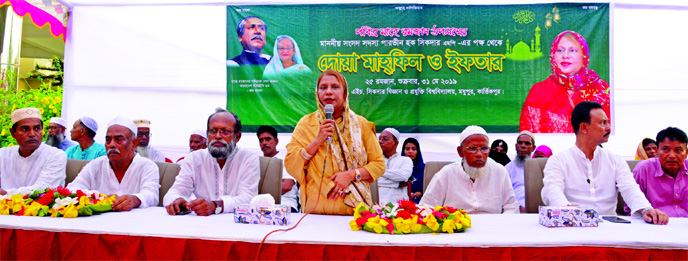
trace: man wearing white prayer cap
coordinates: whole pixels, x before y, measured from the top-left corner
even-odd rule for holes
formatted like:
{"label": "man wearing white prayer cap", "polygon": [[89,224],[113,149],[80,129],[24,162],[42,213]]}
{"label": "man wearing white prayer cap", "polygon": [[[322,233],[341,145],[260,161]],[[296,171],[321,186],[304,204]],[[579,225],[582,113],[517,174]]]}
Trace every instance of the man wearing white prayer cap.
{"label": "man wearing white prayer cap", "polygon": [[472,125],[465,128],[460,137],[460,144],[457,151],[463,160],[447,165],[434,175],[420,203],[432,206],[449,206],[463,209],[470,213],[500,213],[519,214],[519,205],[515,197],[509,176],[505,168],[500,164],[487,158],[490,150],[489,139],[485,130],[481,127]]}
{"label": "man wearing white prayer cap", "polygon": [[[198,130],[193,130],[190,136],[189,141],[189,151],[192,152],[200,149],[204,149],[207,148],[207,135],[205,131],[197,129]],[[179,164],[185,157],[181,157],[175,162]]]}
{"label": "man wearing white prayer cap", "polygon": [[144,157],[152,160],[156,162],[166,162],[164,154],[155,148],[150,145],[150,141],[152,134],[150,129],[151,121],[146,119],[135,119],[134,122],[138,129],[137,133],[137,137],[139,140],[138,146],[136,148],[137,153]]}
{"label": "man wearing white prayer cap", "polygon": [[[181,162],[181,169],[173,184],[164,197],[163,202],[169,215],[179,214],[184,208],[195,213],[200,216],[233,212],[236,206],[249,203],[253,197],[257,195],[260,172],[259,155],[249,150],[240,148],[235,144],[241,139],[241,122],[235,114],[219,107],[208,119],[207,129],[208,141],[208,148],[195,151],[186,155],[186,159]],[[195,195],[196,199],[191,200],[191,195]]]}
{"label": "man wearing white prayer cap", "polygon": [[377,180],[379,189],[379,198],[381,204],[392,203],[396,204],[400,200],[409,200],[407,187],[401,185],[406,185],[409,178],[411,177],[413,169],[413,162],[409,157],[398,155],[397,148],[399,144],[400,132],[393,128],[385,128],[379,136],[379,141],[385,160],[385,173]]}
{"label": "man wearing white prayer cap", "polygon": [[12,126],[10,129],[11,136],[15,139],[18,145],[4,148],[0,148],[0,195],[27,192],[36,189],[54,188],[64,185],[66,174],[66,167],[67,159],[64,151],[58,149],[47,145],[42,146],[43,124],[40,111],[35,108],[23,108],[14,111],[11,115],[11,120]]}
{"label": "man wearing white prayer cap", "polygon": [[75,145],[76,143],[66,138],[65,134],[67,125],[65,120],[57,117],[51,118],[49,123],[47,139],[46,138],[45,144],[55,147],[61,150],[66,151],[70,147]]}
{"label": "man wearing white prayer cap", "polygon": [[505,167],[506,168],[511,180],[515,195],[519,203],[519,208],[521,213],[525,213],[525,182],[524,178],[525,174],[525,160],[530,157],[535,148],[534,134],[529,131],[525,130],[519,133],[515,147],[516,147],[517,154],[513,161],[509,162]]}
{"label": "man wearing white prayer cap", "polygon": [[71,131],[71,139],[79,143],[78,144],[67,149],[66,152],[68,159],[92,160],[107,154],[104,146],[94,141],[98,129],[98,125],[96,121],[90,117],[84,116],[75,122]]}
{"label": "man wearing white prayer cap", "polygon": [[71,190],[95,190],[107,195],[116,194],[117,198],[112,207],[116,211],[128,211],[134,208],[145,208],[151,206],[157,206],[159,201],[159,170],[157,164],[146,158],[140,156],[135,151],[138,140],[136,136],[137,128],[132,120],[124,117],[118,117],[109,122],[105,138],[107,151],[107,157],[100,157],[89,162],[78,175],[67,187]]}

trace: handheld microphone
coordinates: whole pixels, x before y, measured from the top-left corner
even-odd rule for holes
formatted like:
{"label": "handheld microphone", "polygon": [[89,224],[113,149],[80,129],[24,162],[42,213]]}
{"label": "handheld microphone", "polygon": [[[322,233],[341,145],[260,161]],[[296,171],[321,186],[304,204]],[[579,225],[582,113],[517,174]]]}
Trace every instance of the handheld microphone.
{"label": "handheld microphone", "polygon": [[328,119],[332,119],[333,117],[334,108],[332,104],[328,104],[324,106],[325,118]]}

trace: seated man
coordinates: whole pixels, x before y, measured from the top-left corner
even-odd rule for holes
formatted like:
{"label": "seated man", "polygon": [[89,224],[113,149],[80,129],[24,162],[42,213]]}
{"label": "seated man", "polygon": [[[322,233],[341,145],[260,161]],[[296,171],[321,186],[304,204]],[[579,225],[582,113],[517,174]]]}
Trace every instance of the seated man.
{"label": "seated man", "polygon": [[[241,136],[241,122],[236,115],[226,110],[218,108],[208,119],[207,131],[208,137],[208,149],[198,150],[187,155],[186,159],[181,164],[181,169],[173,185],[164,197],[164,204],[169,214],[174,215],[180,212],[180,206],[193,211],[198,215],[204,216],[222,213],[233,212],[235,206],[248,203],[257,194],[260,177],[260,169],[259,156],[247,150],[235,147]],[[193,192],[197,199],[187,202]]]}
{"label": "seated man", "polygon": [[84,116],[75,122],[71,131],[71,138],[80,144],[71,147],[66,150],[67,157],[69,159],[92,160],[106,155],[106,147],[94,141],[98,127],[97,122],[92,118]]}
{"label": "seated man", "polygon": [[508,163],[505,167],[509,175],[515,195],[519,203],[519,208],[521,213],[525,213],[525,172],[524,170],[526,158],[530,158],[532,152],[535,147],[534,136],[531,132],[523,130],[517,137],[516,150],[517,154],[514,160]]}
{"label": "seated man", "polygon": [[[279,142],[277,130],[270,126],[260,126],[257,131],[257,135],[259,139],[259,144],[264,157],[275,157],[283,160],[287,152],[281,153],[275,148]],[[281,196],[281,204],[289,206],[292,208],[292,212],[298,213],[299,207],[298,199],[299,191],[298,186],[296,186],[296,181],[292,176],[288,174],[283,164]]]}
{"label": "seated man", "polygon": [[164,154],[150,145],[150,141],[152,134],[150,128],[151,121],[144,119],[138,119],[133,121],[138,128],[137,137],[139,140],[138,146],[136,148],[136,152],[143,157],[150,159],[155,162],[166,162]]}
{"label": "seated man", "polygon": [[640,188],[653,207],[664,212],[670,217],[688,217],[688,198],[687,194],[688,188],[688,173],[686,167],[688,163],[687,156],[686,147],[688,140],[686,133],[679,129],[674,127],[668,127],[657,134],[657,141],[659,142],[658,157],[652,158],[639,162],[633,171],[634,177]]}
{"label": "seated man", "polygon": [[608,141],[611,130],[608,117],[600,104],[596,102],[584,101],[575,106],[572,112],[571,121],[576,138],[575,146],[549,158],[544,170],[543,188],[541,194],[544,203],[549,206],[562,206],[571,204],[592,207],[596,209],[600,215],[615,215],[617,203],[617,189],[621,194],[624,200],[629,206],[634,215],[638,214],[642,216],[645,221],[657,224],[667,224],[668,216],[663,212],[657,209],[653,209],[641,191],[633,178],[628,165],[624,160],[599,146]]}
{"label": "seated man", "polygon": [[460,134],[460,144],[458,150],[462,160],[443,167],[432,179],[420,203],[431,206],[449,206],[463,209],[470,213],[498,213],[519,214],[519,208],[506,169],[500,164],[488,159],[488,155],[490,151],[489,139],[485,130],[478,126],[469,126]]}
{"label": "seated man", "polygon": [[397,153],[398,141],[400,134],[395,128],[386,128],[380,133],[379,141],[385,160],[386,169],[383,175],[377,180],[379,189],[379,197],[380,203],[392,203],[396,204],[400,200],[408,200],[408,189],[401,185],[406,185],[413,171],[413,162],[409,157],[401,156]]}
{"label": "seated man", "polygon": [[137,155],[135,151],[137,141],[136,136],[137,129],[132,120],[122,117],[118,117],[109,122],[106,137],[107,157],[99,157],[85,165],[74,181],[68,184],[67,188],[73,191],[78,190],[95,190],[106,195],[117,194],[117,199],[112,206],[114,211],[128,211],[135,207],[144,208],[157,205],[159,201],[159,171],[157,165],[150,160]]}
{"label": "seated man", "polygon": [[[190,136],[189,141],[189,152],[192,152],[201,149],[206,149],[207,147],[207,135],[205,131],[199,130],[193,130]],[[181,157],[175,162],[179,164],[185,157]]]}
{"label": "seated man", "polygon": [[65,134],[67,125],[65,120],[61,118],[54,117],[50,119],[48,131],[48,135],[46,140],[44,143],[47,145],[55,147],[61,150],[66,151],[70,147],[74,146],[75,144],[74,142],[66,138]]}
{"label": "seated man", "polygon": [[35,189],[55,188],[64,185],[66,174],[66,169],[67,159],[64,152],[56,148],[46,145],[42,145],[43,127],[40,111],[35,108],[23,108],[14,111],[11,115],[11,123],[10,134],[16,141],[18,145],[10,147],[0,148],[0,195],[4,195],[8,193],[14,194]]}

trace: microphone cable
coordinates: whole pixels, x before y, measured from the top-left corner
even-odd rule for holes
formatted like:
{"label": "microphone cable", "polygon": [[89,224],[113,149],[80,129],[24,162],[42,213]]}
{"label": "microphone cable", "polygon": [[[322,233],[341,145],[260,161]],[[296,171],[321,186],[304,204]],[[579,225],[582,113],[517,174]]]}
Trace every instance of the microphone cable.
{"label": "microphone cable", "polygon": [[329,137],[327,139],[328,142],[322,171],[321,178],[317,195],[318,195],[315,206],[304,215],[300,218],[296,224],[289,228],[283,229],[277,229],[270,232],[263,238],[257,250],[256,256],[254,260],[258,260],[261,248],[265,241],[268,236],[276,232],[284,231],[285,232],[293,229],[297,227],[305,217],[309,215],[317,206],[319,202],[320,196],[321,191],[324,178],[326,164],[330,146],[329,146],[331,141]]}

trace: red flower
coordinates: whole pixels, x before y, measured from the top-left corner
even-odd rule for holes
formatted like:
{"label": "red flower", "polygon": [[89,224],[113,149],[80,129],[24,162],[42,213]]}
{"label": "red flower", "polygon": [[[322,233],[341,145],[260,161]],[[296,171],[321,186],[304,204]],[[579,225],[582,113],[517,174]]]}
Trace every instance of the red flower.
{"label": "red flower", "polygon": [[42,197],[37,200],[37,202],[45,206],[49,206],[49,204],[53,202],[54,198],[54,193],[49,193],[51,192],[44,194]]}
{"label": "red flower", "polygon": [[400,200],[398,201],[399,205],[399,209],[404,210],[412,214],[417,214],[418,210],[416,203],[406,200]]}
{"label": "red flower", "polygon": [[406,211],[404,210],[397,212],[397,217],[400,218],[407,219],[411,219],[412,217],[412,215]]}
{"label": "red flower", "polygon": [[445,210],[449,213],[452,214],[456,212],[457,210],[457,209],[447,206],[445,206],[444,209]]}
{"label": "red flower", "polygon": [[389,232],[389,234],[394,234],[394,224],[392,223],[390,223],[386,226]]}
{"label": "red flower", "polygon": [[58,186],[57,189],[56,189],[60,196],[70,196],[72,194],[68,189],[61,186]]}
{"label": "red flower", "polygon": [[77,197],[75,198],[79,199],[83,196],[87,196],[83,191],[79,190],[78,189],[76,193]]}
{"label": "red flower", "polygon": [[366,222],[367,224],[368,218],[361,217],[361,218],[356,219],[356,223],[360,226],[363,226]]}

